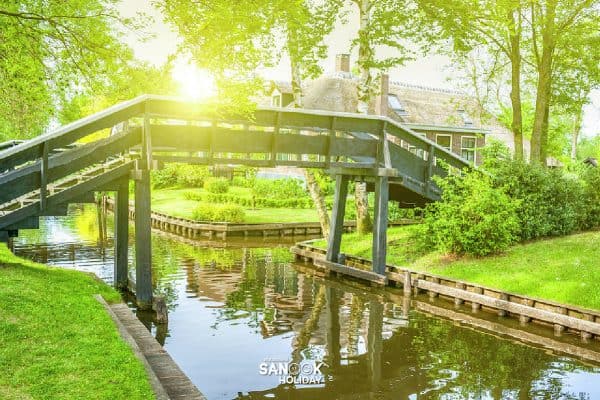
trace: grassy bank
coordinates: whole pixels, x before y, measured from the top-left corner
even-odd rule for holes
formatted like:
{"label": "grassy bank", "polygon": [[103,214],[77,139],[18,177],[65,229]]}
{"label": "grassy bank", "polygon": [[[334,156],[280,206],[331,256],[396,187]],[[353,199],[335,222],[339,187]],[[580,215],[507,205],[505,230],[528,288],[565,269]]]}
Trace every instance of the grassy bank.
{"label": "grassy bank", "polygon": [[99,292],[109,302],[119,301],[119,294],[103,283],[84,273],[39,265],[16,257],[9,252],[4,245],[0,245],[0,366],[0,399],[152,399],[154,395],[143,367],[126,343],[121,338],[113,322],[102,306],[92,297]]}
{"label": "grassy bank", "polygon": [[[194,200],[189,200],[185,198],[185,193],[204,193],[204,189],[152,189],[152,210],[161,213],[183,218],[192,218],[192,212],[198,206],[198,201]],[[315,209],[279,208],[244,208],[247,223],[269,223],[318,222],[318,216]],[[249,196],[250,189],[238,187],[230,187],[230,194],[242,196]]]}
{"label": "grassy bank", "polygon": [[[437,253],[416,252],[410,233],[415,227],[390,228],[388,233],[389,245],[387,262],[393,264],[488,286],[516,293],[589,308],[600,309],[600,238],[600,232],[588,232],[557,238],[546,239],[514,246],[503,254],[481,258],[455,258]],[[348,234],[343,236],[342,251],[348,254],[371,258],[371,236],[361,236],[354,234]],[[324,241],[316,243],[324,248]]]}

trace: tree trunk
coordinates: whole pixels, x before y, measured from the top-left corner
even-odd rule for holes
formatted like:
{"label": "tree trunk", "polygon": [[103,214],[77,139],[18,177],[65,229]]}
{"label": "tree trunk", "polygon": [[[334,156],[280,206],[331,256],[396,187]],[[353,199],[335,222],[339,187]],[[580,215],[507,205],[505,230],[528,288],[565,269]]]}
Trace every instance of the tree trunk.
{"label": "tree trunk", "polygon": [[575,117],[572,136],[571,145],[571,158],[574,162],[577,158],[577,151],[579,134],[581,129],[582,119],[582,109],[579,109]]}
{"label": "tree trunk", "polygon": [[[360,25],[358,33],[359,44],[358,55],[358,66],[360,73],[360,79],[358,87],[358,102],[357,111],[364,114],[368,114],[372,90],[372,78],[370,68],[374,52],[369,40],[371,0],[357,0],[356,3],[359,7]],[[357,182],[355,185],[356,229],[359,234],[365,234],[372,231],[372,222],[369,214],[368,201],[368,193],[366,189],[366,184]]]}
{"label": "tree trunk", "polygon": [[[326,206],[325,198],[317,180],[316,179],[313,172],[307,169],[303,170],[309,192],[317,211],[318,216],[324,238],[328,240],[330,222]],[[300,65],[292,60],[291,65],[291,77],[293,92],[295,107],[299,108],[303,106],[302,80],[301,75]]]}
{"label": "tree trunk", "polygon": [[325,198],[323,194],[320,186],[318,182],[315,177],[314,173],[308,169],[304,169],[304,173],[306,180],[307,186],[312,199],[315,205],[323,234],[324,238],[328,241],[329,237],[330,223],[328,212],[326,206]]}
{"label": "tree trunk", "polygon": [[540,153],[540,160],[543,165],[547,167],[548,149],[548,138],[549,120],[549,116],[550,102],[551,94],[548,94],[548,100],[545,106],[544,118],[542,126]]}
{"label": "tree trunk", "polygon": [[508,16],[510,25],[509,30],[511,73],[511,91],[510,96],[512,108],[512,116],[511,129],[514,135],[515,157],[518,161],[524,159],[523,144],[522,121],[521,86],[520,82],[521,76],[521,56],[520,52],[521,26],[521,18],[515,19],[515,14],[516,10],[510,10]]}
{"label": "tree trunk", "polygon": [[368,203],[368,193],[366,187],[366,183],[362,182],[356,182],[355,187],[355,195],[356,217],[356,231],[360,234],[366,234],[371,232],[373,228],[371,219],[369,214]]}
{"label": "tree trunk", "polygon": [[372,92],[372,79],[370,67],[373,57],[374,51],[371,47],[369,37],[371,0],[359,0],[356,2],[359,7],[360,24],[358,34],[359,45],[358,54],[358,65],[360,77],[358,88],[358,100],[357,111],[360,113],[368,113],[370,100]]}
{"label": "tree trunk", "polygon": [[554,40],[556,0],[551,0],[547,3],[545,20],[542,30],[542,55],[537,67],[538,77],[535,112],[531,144],[531,162],[536,162],[545,164],[545,160],[541,156],[547,153],[547,132],[544,139],[544,126],[547,120],[546,114],[549,109],[552,80],[552,67],[554,48]]}

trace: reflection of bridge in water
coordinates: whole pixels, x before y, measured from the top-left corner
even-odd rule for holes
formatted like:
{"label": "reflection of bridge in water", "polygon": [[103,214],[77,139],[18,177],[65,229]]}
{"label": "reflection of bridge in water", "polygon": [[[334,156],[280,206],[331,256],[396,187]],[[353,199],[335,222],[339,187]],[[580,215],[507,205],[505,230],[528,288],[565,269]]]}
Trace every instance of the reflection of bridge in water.
{"label": "reflection of bridge in water", "polygon": [[[220,303],[219,308],[230,320],[257,312],[261,335],[266,339],[281,335],[293,335],[289,360],[311,359],[326,361],[325,382],[319,385],[297,385],[283,384],[264,390],[239,393],[239,399],[280,398],[284,399],[347,398],[390,398],[437,398],[444,393],[487,391],[490,398],[501,400],[503,391],[511,389],[517,398],[527,399],[539,380],[547,378],[545,369],[550,369],[556,357],[539,350],[544,347],[560,354],[567,354],[600,364],[600,354],[597,349],[579,344],[575,341],[552,339],[532,328],[518,329],[479,312],[477,317],[442,302],[430,302],[404,296],[396,290],[369,289],[349,283],[296,272],[303,265],[291,265],[275,261],[268,251],[263,256],[264,265],[257,269],[256,254],[242,249],[242,257],[233,264],[224,265],[215,260],[202,263],[189,259],[184,262],[188,285],[198,297]],[[427,317],[424,313],[442,317],[455,323]],[[491,335],[484,335],[468,326],[486,330]],[[530,343],[533,347],[515,343]]]}
{"label": "reflection of bridge in water", "polygon": [[[398,123],[385,117],[288,109],[260,109],[247,116],[218,114],[200,105],[157,96],[141,96],[70,124],[54,132],[15,145],[0,152],[0,240],[17,235],[19,229],[38,228],[40,216],[65,215],[69,203],[92,202],[94,191],[116,191],[115,258],[115,284],[126,288],[128,280],[129,179],[135,182],[135,222],[136,296],[140,307],[149,308],[152,298],[152,268],[150,197],[150,171],[163,161],[197,164],[228,164],[267,167],[289,165],[306,168],[322,168],[337,179],[332,216],[327,262],[349,272],[346,266],[338,264],[348,186],[351,180],[367,182],[369,189],[375,192],[374,213],[373,272],[369,276],[372,281],[384,282],[388,199],[396,200],[407,206],[438,200],[441,194],[432,177],[447,175],[449,168],[462,169],[469,166],[468,162]],[[90,136],[105,129],[119,126],[121,130],[108,137]],[[84,137],[92,142],[79,144]]]}

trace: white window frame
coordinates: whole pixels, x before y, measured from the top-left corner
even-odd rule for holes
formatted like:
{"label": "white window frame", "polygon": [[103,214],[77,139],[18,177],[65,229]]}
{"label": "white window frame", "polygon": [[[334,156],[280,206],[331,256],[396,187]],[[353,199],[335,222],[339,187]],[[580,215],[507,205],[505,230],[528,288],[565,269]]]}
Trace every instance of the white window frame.
{"label": "white window frame", "polygon": [[[468,158],[463,157],[463,151],[466,150],[472,150],[473,152],[473,158],[472,162],[474,163],[476,162],[477,152],[477,137],[475,136],[461,136],[461,149],[460,156],[468,160]],[[475,147],[471,148],[464,147],[463,140],[466,139],[473,139],[474,141],[474,146]]]}
{"label": "white window frame", "polygon": [[[271,106],[274,107],[281,107],[283,106],[282,102],[283,98],[282,99],[282,94],[276,94],[271,96]],[[279,100],[279,105],[276,105],[275,102],[275,98],[278,98]]]}
{"label": "white window frame", "polygon": [[[450,144],[448,148],[446,149],[452,152],[453,144],[453,135],[451,134],[438,134],[440,133],[436,134],[436,144],[440,145],[439,144],[437,138],[440,137],[449,137],[450,139]],[[442,147],[446,148],[443,146],[442,146]],[[461,144],[462,146],[462,143]]]}

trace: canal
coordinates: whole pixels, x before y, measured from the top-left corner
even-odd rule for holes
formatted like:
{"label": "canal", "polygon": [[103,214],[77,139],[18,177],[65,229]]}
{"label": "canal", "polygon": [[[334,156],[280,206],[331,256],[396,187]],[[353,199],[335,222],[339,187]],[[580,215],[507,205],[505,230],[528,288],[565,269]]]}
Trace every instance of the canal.
{"label": "canal", "polygon": [[[209,399],[600,399],[600,368],[591,362],[578,359],[569,353],[575,346],[589,352],[600,351],[595,343],[584,345],[575,337],[554,338],[548,329],[531,326],[525,332],[541,339],[541,345],[527,344],[501,332],[521,331],[517,322],[481,313],[482,326],[498,328],[478,329],[468,322],[471,315],[460,313],[443,300],[403,298],[401,290],[368,288],[350,282],[314,276],[306,265],[295,264],[289,250],[290,242],[278,243],[242,241],[203,243],[187,242],[156,232],[153,236],[153,270],[156,290],[166,297],[169,310],[169,324],[156,326],[148,314],[138,315],[188,376]],[[72,206],[68,217],[48,217],[43,220],[39,230],[22,231],[13,244],[16,255],[53,265],[93,272],[108,283],[112,282],[113,263],[112,218],[99,215],[95,206]],[[132,264],[134,250],[131,246],[130,255]]]}

